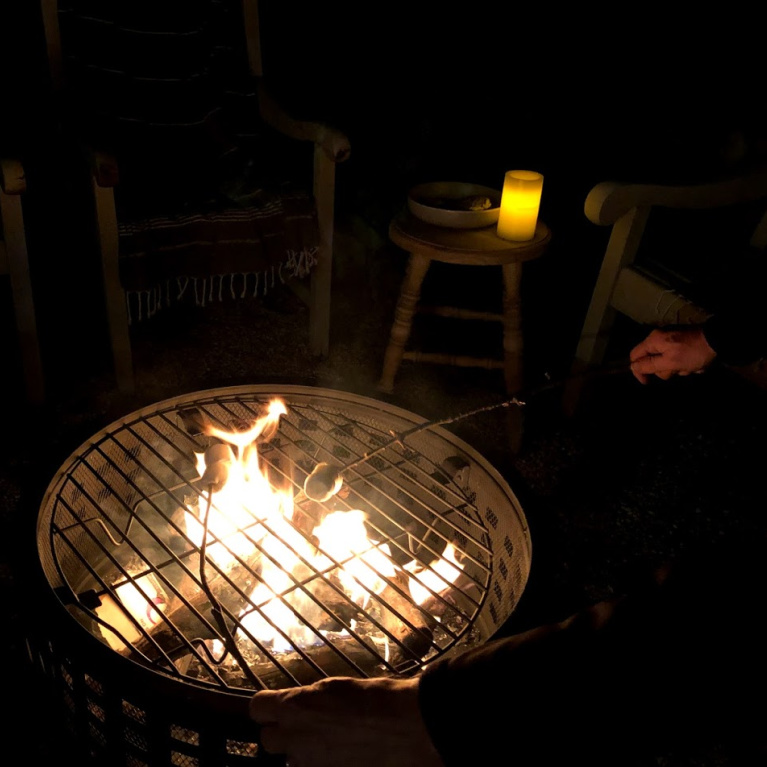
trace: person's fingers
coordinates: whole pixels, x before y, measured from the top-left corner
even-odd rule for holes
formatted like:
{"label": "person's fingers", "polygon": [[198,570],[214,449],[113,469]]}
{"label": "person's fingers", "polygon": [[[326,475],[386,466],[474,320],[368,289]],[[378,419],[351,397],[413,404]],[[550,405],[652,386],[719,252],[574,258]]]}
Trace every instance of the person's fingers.
{"label": "person's fingers", "polygon": [[649,354],[631,361],[631,368],[642,373],[655,373],[660,367],[664,366],[664,358],[660,355],[649,355]]}
{"label": "person's fingers", "polygon": [[669,342],[668,334],[656,328],[642,341],[633,347],[630,353],[630,361],[636,361],[643,357],[663,354],[667,350]]}
{"label": "person's fingers", "polygon": [[650,361],[652,357],[648,355],[643,356],[631,361],[630,368],[633,375],[640,383],[645,384],[649,381],[649,373],[655,372],[651,369],[648,370],[648,366],[651,367]]}
{"label": "person's fingers", "polygon": [[253,695],[249,702],[248,711],[250,717],[260,724],[277,721],[279,711],[284,699],[284,694],[279,691],[262,691]]}
{"label": "person's fingers", "polygon": [[631,363],[631,370],[634,376],[642,383],[648,383],[650,376],[654,375],[660,379],[666,381],[678,374],[684,374],[672,362],[667,355],[659,354],[654,355],[646,355],[636,360]]}
{"label": "person's fingers", "polygon": [[650,375],[656,375],[667,367],[667,363],[662,355],[646,355],[631,362],[631,370],[635,377],[643,383],[646,383]]}
{"label": "person's fingers", "polygon": [[630,353],[630,361],[634,362],[644,357],[653,355],[659,353],[655,343],[645,340],[633,348]]}
{"label": "person's fingers", "polygon": [[640,372],[632,365],[631,367],[631,371],[634,377],[642,384],[646,384],[649,380],[649,376]]}

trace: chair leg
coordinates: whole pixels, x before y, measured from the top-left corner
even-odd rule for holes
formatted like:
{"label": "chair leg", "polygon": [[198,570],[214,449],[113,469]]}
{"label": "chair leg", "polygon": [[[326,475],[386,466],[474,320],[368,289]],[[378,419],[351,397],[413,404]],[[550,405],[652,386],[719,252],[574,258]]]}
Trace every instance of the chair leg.
{"label": "chair leg", "polygon": [[135,392],[135,381],[125,292],[120,283],[118,255],[119,240],[113,190],[108,187],[101,187],[93,181],[95,199],[100,251],[102,265],[107,315],[115,375],[119,392],[130,395]]}
{"label": "chair leg", "polygon": [[309,341],[311,354],[325,358],[329,353],[329,340],[330,336],[334,222],[335,164],[325,154],[321,146],[316,146],[314,152],[314,193],[317,210],[320,243],[317,263],[312,271],[310,289],[310,318]]}
{"label": "chair leg", "polygon": [[30,273],[21,199],[19,195],[8,195],[0,192],[0,219],[3,223],[5,246],[22,358],[22,362],[25,380],[27,400],[32,404],[43,404],[45,397],[44,379]]}

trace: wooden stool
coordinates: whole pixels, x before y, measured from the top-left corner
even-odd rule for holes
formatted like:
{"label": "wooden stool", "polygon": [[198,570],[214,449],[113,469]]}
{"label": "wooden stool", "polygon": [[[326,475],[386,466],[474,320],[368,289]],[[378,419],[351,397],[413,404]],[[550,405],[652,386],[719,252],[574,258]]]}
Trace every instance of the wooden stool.
{"label": "wooden stool", "polygon": [[[405,210],[390,223],[389,238],[410,254],[405,277],[401,287],[378,388],[385,393],[392,393],[395,376],[403,359],[449,365],[503,369],[506,392],[511,396],[520,392],[523,384],[523,344],[520,293],[522,263],[537,258],[543,254],[552,236],[548,227],[539,221],[533,240],[521,242],[508,241],[498,237],[495,225],[478,229],[453,229],[426,224]],[[492,266],[503,268],[503,314],[476,311],[444,306],[426,307],[419,305],[422,284],[433,261],[469,266]],[[461,319],[498,321],[503,323],[503,360],[405,350],[416,311]]]}

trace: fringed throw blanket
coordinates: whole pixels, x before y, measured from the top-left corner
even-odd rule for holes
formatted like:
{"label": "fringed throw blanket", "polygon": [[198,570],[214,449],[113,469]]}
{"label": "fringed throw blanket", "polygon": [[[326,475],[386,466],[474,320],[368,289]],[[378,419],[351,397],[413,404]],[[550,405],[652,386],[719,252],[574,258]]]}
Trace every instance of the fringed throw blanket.
{"label": "fringed throw blanket", "polygon": [[211,301],[266,295],[269,289],[289,278],[305,278],[317,261],[319,237],[315,207],[312,199],[306,196],[282,194],[242,208],[224,208],[169,217],[154,217],[119,225],[121,282],[127,293],[130,322],[150,317],[163,307],[181,300],[190,300],[200,307]]}

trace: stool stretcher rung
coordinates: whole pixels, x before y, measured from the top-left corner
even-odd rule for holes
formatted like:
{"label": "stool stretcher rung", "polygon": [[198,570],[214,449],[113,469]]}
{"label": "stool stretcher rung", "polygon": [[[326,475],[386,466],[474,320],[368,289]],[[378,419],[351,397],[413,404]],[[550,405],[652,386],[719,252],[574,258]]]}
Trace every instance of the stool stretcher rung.
{"label": "stool stretcher rung", "polygon": [[452,355],[444,353],[413,351],[405,351],[402,359],[418,362],[437,364],[451,365],[461,367],[476,367],[488,369],[503,369],[505,366],[504,361],[490,358],[483,358],[464,355]]}
{"label": "stool stretcher rung", "polygon": [[503,314],[483,311],[471,310],[458,307],[424,305],[417,308],[418,313],[458,319],[469,320],[503,322],[504,319]]}

